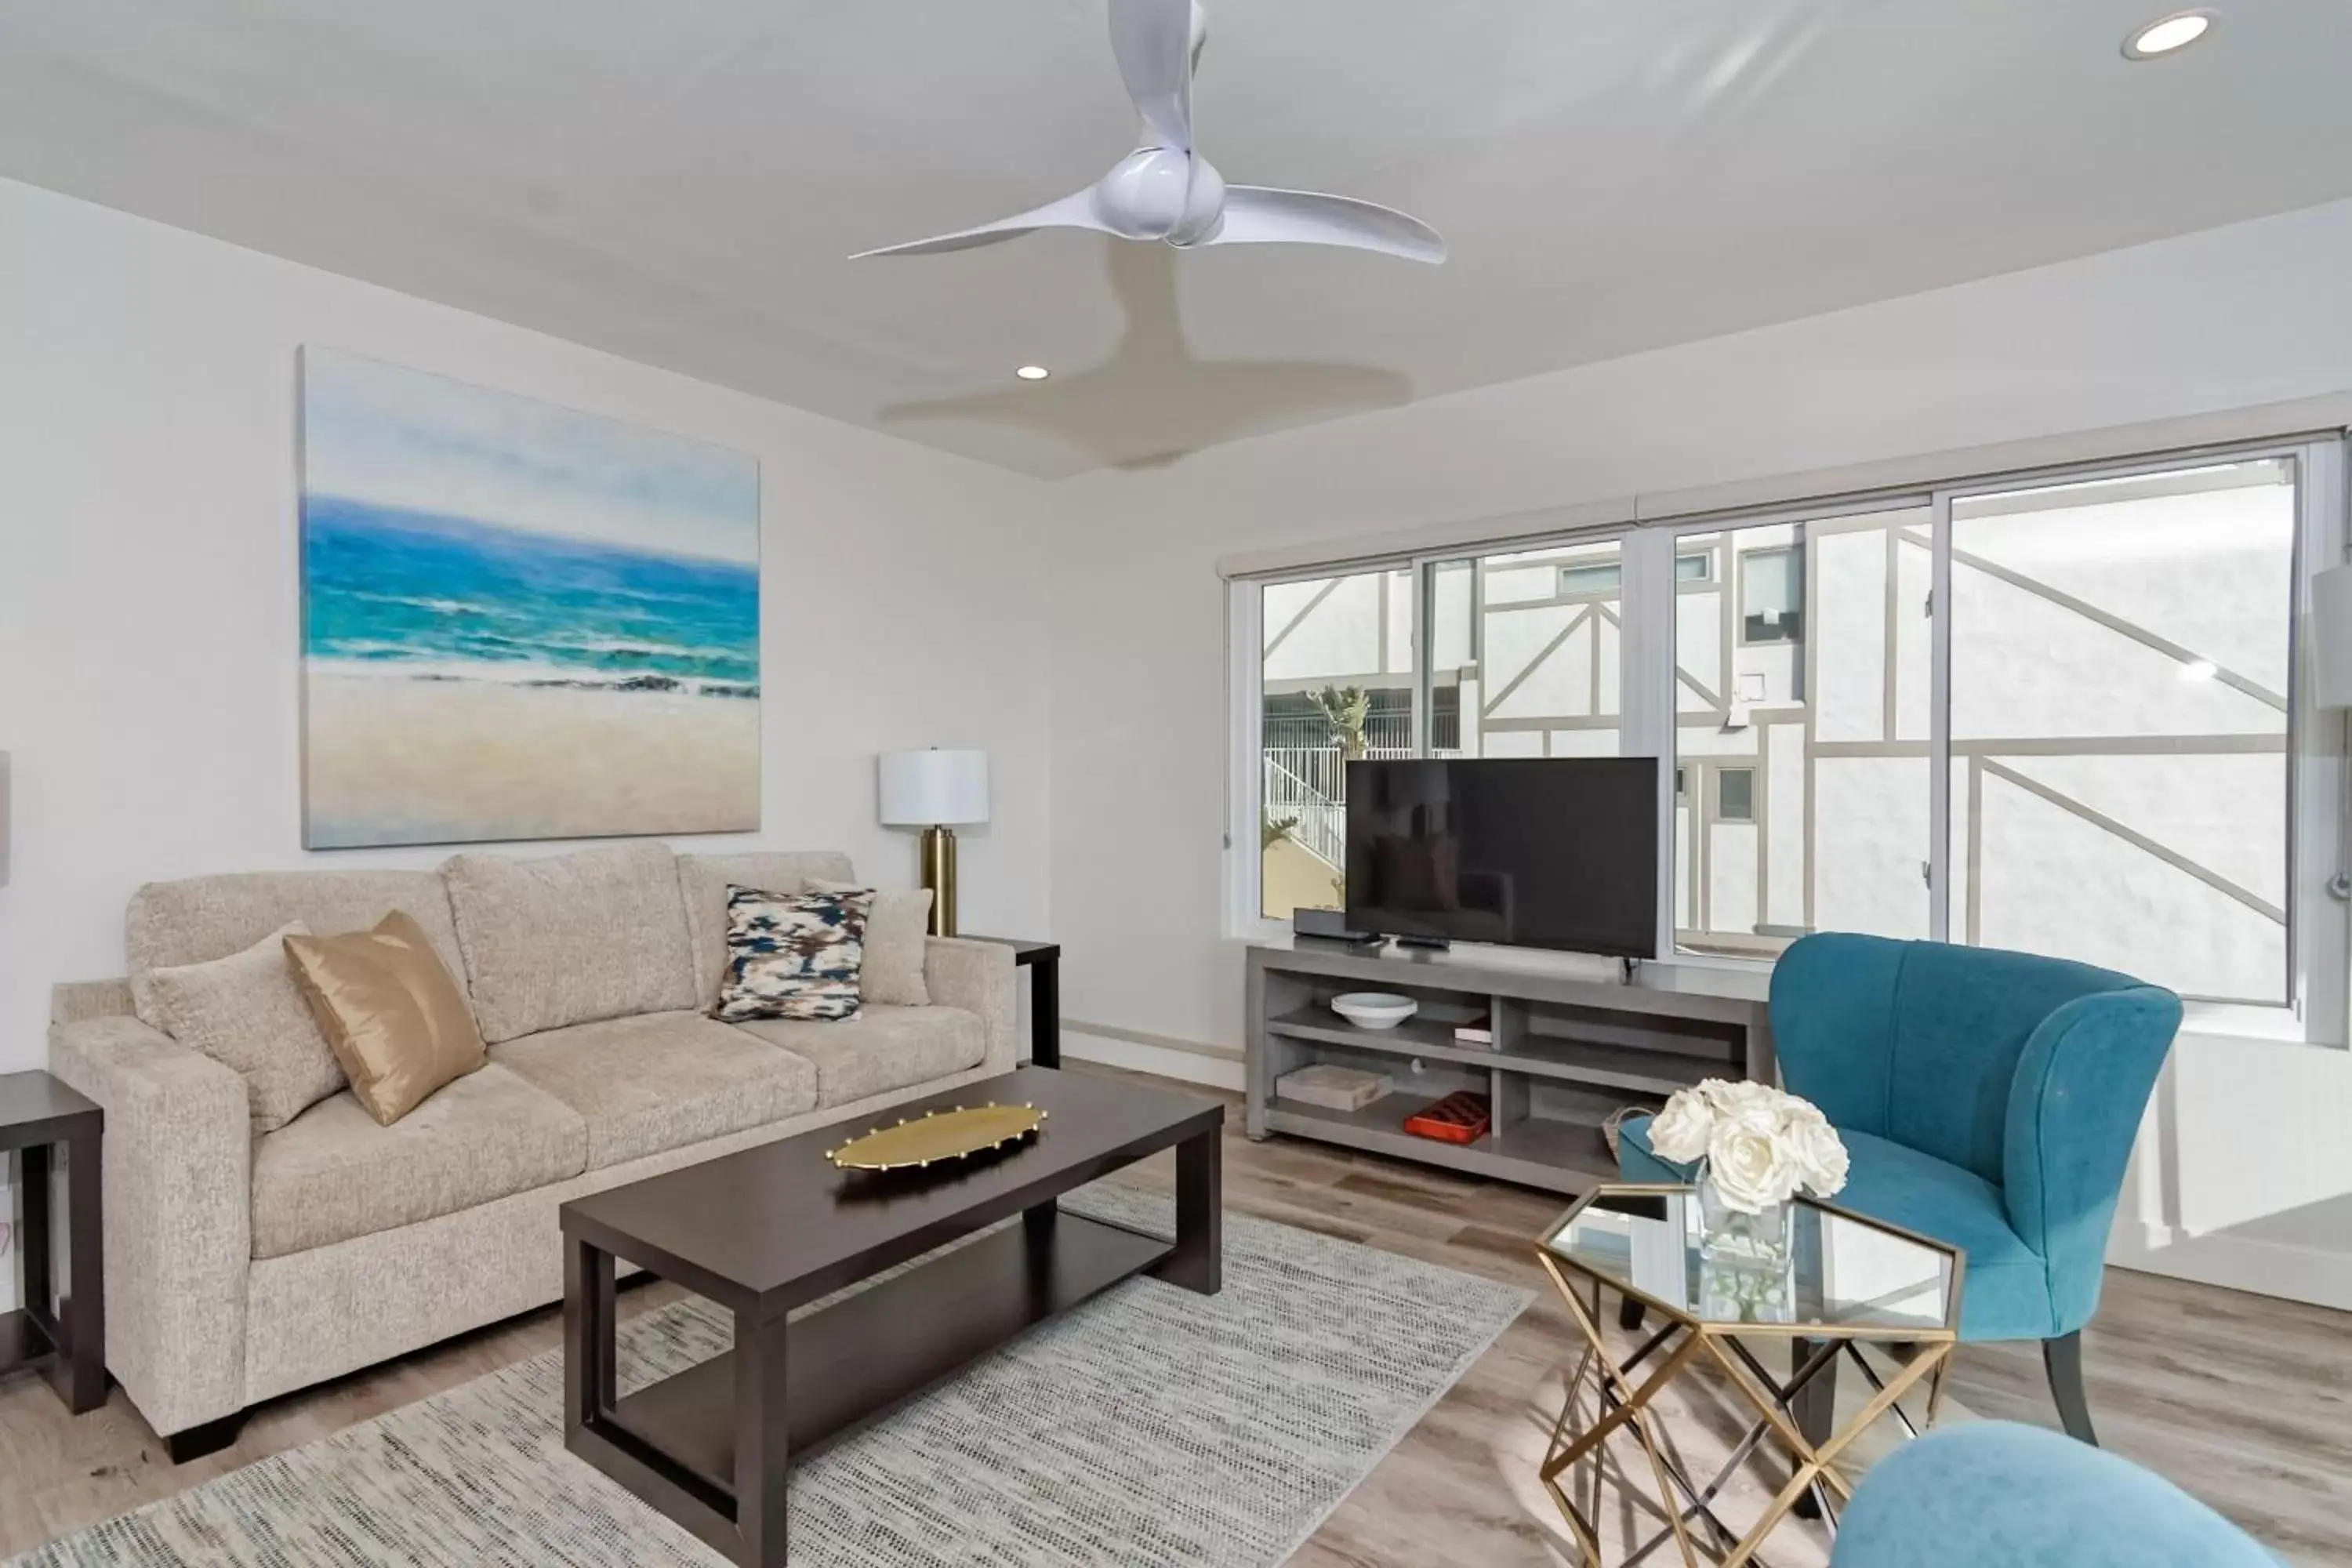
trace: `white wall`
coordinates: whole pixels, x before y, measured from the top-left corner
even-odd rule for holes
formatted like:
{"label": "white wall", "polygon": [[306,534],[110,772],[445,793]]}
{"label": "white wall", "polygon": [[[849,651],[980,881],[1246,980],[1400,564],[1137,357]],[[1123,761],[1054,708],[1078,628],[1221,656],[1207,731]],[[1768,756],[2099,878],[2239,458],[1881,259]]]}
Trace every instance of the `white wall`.
{"label": "white wall", "polygon": [[963,840],[964,922],[969,929],[1041,933],[1047,926],[1047,714],[1041,591],[1031,557],[1037,482],[499,323],[23,186],[0,181],[0,748],[15,754],[14,882],[0,890],[0,1071],[40,1066],[50,983],[121,973],[124,901],[141,881],[226,869],[439,862],[446,849],[306,854],[299,844],[296,347],[316,342],[715,442],[759,458],[763,506],[763,832],[682,842],[695,847],[841,847],[877,879],[914,881],[912,841],[874,825],[874,752],[930,742],[987,747],[994,766],[994,822]]}
{"label": "white wall", "polygon": [[[2352,387],[2352,202],[2340,204],[1214,448],[1159,470],[1097,473],[1065,484],[1055,664],[1055,924],[1066,948],[1064,1009],[1070,1018],[1163,1038],[1231,1047],[1241,1040],[1241,954],[1220,935],[1228,736],[1223,595],[1213,564],[1223,554],[2262,405]],[[2196,1232],[2352,1190],[2352,1057],[2262,1041],[2186,1039],[2139,1225],[2122,1226],[2122,1248],[2168,1247],[2172,1266],[2188,1267]],[[2352,1306],[2352,1236],[2318,1269]]]}

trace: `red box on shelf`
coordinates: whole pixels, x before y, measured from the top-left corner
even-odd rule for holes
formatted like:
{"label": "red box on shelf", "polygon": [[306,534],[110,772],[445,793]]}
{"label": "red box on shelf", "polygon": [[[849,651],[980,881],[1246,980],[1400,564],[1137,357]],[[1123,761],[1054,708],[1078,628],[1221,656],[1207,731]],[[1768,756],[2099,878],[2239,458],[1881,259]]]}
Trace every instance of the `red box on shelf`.
{"label": "red box on shelf", "polygon": [[1403,1119],[1403,1130],[1411,1134],[1457,1144],[1471,1144],[1486,1135],[1491,1123],[1488,1097],[1466,1090],[1452,1093],[1428,1104]]}

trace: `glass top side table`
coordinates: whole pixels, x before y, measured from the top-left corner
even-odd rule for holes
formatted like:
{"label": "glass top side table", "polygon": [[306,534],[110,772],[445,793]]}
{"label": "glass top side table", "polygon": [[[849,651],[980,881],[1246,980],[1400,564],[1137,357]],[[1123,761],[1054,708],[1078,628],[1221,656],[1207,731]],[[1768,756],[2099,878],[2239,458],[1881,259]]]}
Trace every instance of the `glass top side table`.
{"label": "glass top side table", "polygon": [[[1933,1425],[1956,1340],[1966,1259],[1958,1249],[1807,1198],[1762,1221],[1711,1219],[1690,1186],[1601,1185],[1575,1205],[1538,1241],[1537,1253],[1585,1339],[1540,1475],[1593,1568],[1601,1564],[1600,1536],[1559,1480],[1614,1436],[1630,1430],[1646,1456],[1669,1526],[1636,1552],[1643,1556],[1672,1537],[1689,1568],[1704,1561],[1745,1564],[1787,1513],[1810,1495],[1828,1515],[1853,1489],[1834,1460],[1874,1423],[1890,1414],[1912,1429],[1897,1401],[1924,1379],[1929,1382],[1925,1424]],[[1659,1393],[1699,1363],[1714,1366],[1758,1415],[1713,1480],[1698,1485],[1658,1439],[1652,1405]],[[1726,1482],[1769,1435],[1791,1456],[1791,1476],[1745,1536],[1735,1535],[1711,1506]],[[1795,1415],[1814,1380],[1843,1355],[1860,1367],[1874,1394],[1853,1419],[1817,1443],[1806,1437]],[[1608,1347],[1601,1330],[1604,1287],[1664,1321],[1622,1362]],[[1797,1346],[1793,1374],[1783,1383],[1744,1342],[1784,1338]],[[1860,1353],[1861,1343],[1908,1348],[1908,1355],[1885,1377]],[[1590,1386],[1593,1419],[1581,1432],[1570,1430]],[[1703,1560],[1696,1552],[1694,1524],[1713,1537]]]}

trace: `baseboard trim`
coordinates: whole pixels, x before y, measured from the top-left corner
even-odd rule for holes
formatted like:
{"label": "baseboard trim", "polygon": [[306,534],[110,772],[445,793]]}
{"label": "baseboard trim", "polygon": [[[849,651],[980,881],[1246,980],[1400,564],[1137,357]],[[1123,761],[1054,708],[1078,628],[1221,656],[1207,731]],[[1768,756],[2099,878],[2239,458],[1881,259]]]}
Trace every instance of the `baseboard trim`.
{"label": "baseboard trim", "polygon": [[2148,1247],[2126,1227],[2118,1229],[2107,1260],[2115,1266],[2257,1294],[2352,1311],[2352,1254],[2213,1232],[2192,1236],[2177,1232],[2168,1246]]}
{"label": "baseboard trim", "polygon": [[1245,1059],[1243,1048],[1205,1043],[1111,1026],[1066,1018],[1062,1026],[1066,1032],[1076,1032],[1103,1039],[1150,1047],[1238,1062]]}
{"label": "baseboard trim", "polygon": [[1244,1087],[1244,1067],[1241,1054],[1182,1042],[1172,1042],[1128,1031],[1100,1031],[1094,1026],[1066,1022],[1062,1030],[1062,1050],[1065,1060],[1082,1060],[1237,1092]]}

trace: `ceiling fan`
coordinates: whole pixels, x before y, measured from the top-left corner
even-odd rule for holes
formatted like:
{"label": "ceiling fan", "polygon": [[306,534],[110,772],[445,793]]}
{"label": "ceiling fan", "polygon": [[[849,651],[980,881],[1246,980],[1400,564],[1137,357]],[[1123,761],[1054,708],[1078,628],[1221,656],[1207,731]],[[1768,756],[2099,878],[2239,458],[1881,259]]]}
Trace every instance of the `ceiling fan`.
{"label": "ceiling fan", "polygon": [[1193,145],[1191,84],[1206,30],[1206,16],[1197,0],[1109,0],[1110,37],[1119,70],[1144,127],[1140,144],[1087,188],[1034,209],[971,229],[861,253],[854,258],[946,252],[1004,241],[1046,227],[1090,230],[1132,240],[1157,240],[1180,248],[1218,244],[1301,243],[1349,247],[1437,265],[1446,258],[1446,243],[1430,226],[1391,208],[1339,195],[1228,184]]}

